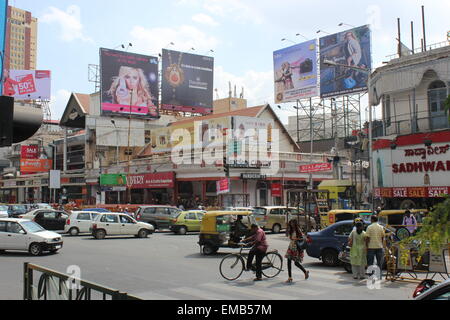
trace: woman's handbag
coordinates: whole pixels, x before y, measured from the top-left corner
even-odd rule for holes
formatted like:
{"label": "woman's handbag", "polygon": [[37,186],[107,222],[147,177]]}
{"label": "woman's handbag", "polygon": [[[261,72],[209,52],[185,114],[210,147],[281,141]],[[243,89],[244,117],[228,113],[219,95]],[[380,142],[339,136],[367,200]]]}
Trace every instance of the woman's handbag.
{"label": "woman's handbag", "polygon": [[302,240],[297,240],[296,243],[298,250],[306,250],[307,246],[307,241],[306,243],[305,239],[300,239]]}

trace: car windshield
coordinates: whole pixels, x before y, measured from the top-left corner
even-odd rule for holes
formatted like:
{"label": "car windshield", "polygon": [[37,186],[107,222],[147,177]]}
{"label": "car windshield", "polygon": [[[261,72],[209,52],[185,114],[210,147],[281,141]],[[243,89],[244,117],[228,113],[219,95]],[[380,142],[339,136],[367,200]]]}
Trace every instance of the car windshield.
{"label": "car windshield", "polygon": [[14,205],[16,206],[12,206],[13,211],[14,210],[18,210],[25,211],[26,209],[26,207],[24,206]]}
{"label": "car windshield", "polygon": [[8,209],[8,207],[6,206],[0,205],[0,211],[7,211]]}
{"label": "car windshield", "polygon": [[38,224],[34,222],[31,221],[21,222],[22,227],[29,233],[35,233],[45,231],[47,230],[44,229]]}

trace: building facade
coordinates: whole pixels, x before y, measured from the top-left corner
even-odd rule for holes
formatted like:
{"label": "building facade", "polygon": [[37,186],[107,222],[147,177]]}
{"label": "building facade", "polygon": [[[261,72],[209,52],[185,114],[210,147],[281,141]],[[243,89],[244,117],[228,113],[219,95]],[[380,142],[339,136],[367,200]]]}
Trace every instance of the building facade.
{"label": "building facade", "polygon": [[370,104],[382,107],[382,121],[377,122],[378,126],[374,129],[375,139],[373,147],[373,159],[374,195],[381,205],[389,208],[410,207],[428,208],[450,193],[450,126],[448,116],[445,111],[445,101],[450,94],[450,46],[439,48],[392,60],[384,66],[377,69],[370,77]]}
{"label": "building facade", "polygon": [[20,70],[35,70],[37,65],[37,45],[38,23],[37,18],[33,17],[31,12],[10,6],[8,6],[7,17],[6,39],[5,46],[5,69]]}

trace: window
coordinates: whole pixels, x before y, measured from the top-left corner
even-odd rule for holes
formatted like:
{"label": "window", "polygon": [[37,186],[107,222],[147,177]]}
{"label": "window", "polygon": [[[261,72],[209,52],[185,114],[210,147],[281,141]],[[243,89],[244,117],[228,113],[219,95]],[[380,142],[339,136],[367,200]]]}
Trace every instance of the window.
{"label": "window", "polygon": [[281,215],[282,213],[281,214],[281,209],[272,209],[270,212],[271,215]]}
{"label": "window", "polygon": [[0,221],[0,232],[6,232],[6,225],[7,223],[3,221]]}
{"label": "window", "polygon": [[197,213],[197,220],[202,220],[203,219],[204,215],[203,213]]}
{"label": "window", "polygon": [[120,218],[120,222],[123,224],[133,224],[134,222],[131,218],[127,216],[121,215]]}
{"label": "window", "polygon": [[174,216],[179,214],[180,212],[180,210],[170,208],[169,210],[171,215],[172,215]]}
{"label": "window", "polygon": [[349,236],[353,228],[352,224],[343,224],[345,225],[340,225],[335,228],[334,234],[336,235],[345,236]]}
{"label": "window", "polygon": [[168,208],[156,208],[155,213],[158,215],[166,215],[170,214]]}
{"label": "window", "polygon": [[146,214],[154,214],[155,212],[155,208],[146,208],[143,213]]}
{"label": "window", "polygon": [[450,299],[450,291],[449,291],[447,292],[446,292],[439,294],[432,299],[435,300],[442,300],[446,301],[445,300],[449,301]]}
{"label": "window", "polygon": [[6,232],[11,233],[17,234],[21,232],[22,230],[21,226],[17,223],[13,222],[8,222],[7,226],[6,227]]}
{"label": "window", "polygon": [[83,220],[88,221],[86,220],[91,220],[90,214],[88,213],[79,213],[77,219],[78,220]]}
{"label": "window", "polygon": [[430,110],[432,113],[435,112],[444,111],[445,107],[444,103],[447,96],[447,89],[445,83],[442,81],[435,81],[430,84],[428,92],[429,102],[430,106]]}
{"label": "window", "polygon": [[46,219],[55,219],[56,217],[56,212],[43,212],[41,216],[42,217]]}
{"label": "window", "polygon": [[101,218],[101,222],[110,223],[118,223],[118,219],[117,215],[105,215]]}
{"label": "window", "polygon": [[186,219],[189,220],[197,220],[196,214],[194,213],[190,213],[186,215]]}
{"label": "window", "polygon": [[385,97],[384,95],[383,102],[384,118],[386,126],[388,126],[388,128],[391,124],[391,99],[389,95],[386,95]]}

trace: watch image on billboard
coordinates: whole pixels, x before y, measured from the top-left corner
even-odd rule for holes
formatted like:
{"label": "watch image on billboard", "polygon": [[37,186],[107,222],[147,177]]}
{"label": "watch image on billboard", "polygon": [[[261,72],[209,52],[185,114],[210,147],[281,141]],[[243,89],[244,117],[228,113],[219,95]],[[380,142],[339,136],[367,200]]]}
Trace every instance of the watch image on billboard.
{"label": "watch image on billboard", "polygon": [[213,98],[214,64],[214,58],[212,57],[198,55],[163,49],[162,54],[162,94],[161,109],[206,114],[212,114]]}
{"label": "watch image on billboard", "polygon": [[[320,59],[321,63],[320,67],[321,71],[320,84],[322,98],[342,95],[359,92],[367,90],[368,79],[370,71],[366,72],[362,69],[370,70],[372,66],[371,53],[371,32],[369,26],[367,25],[320,38]],[[331,64],[324,62],[331,62]]]}
{"label": "watch image on billboard", "polygon": [[100,49],[101,71],[101,111],[103,115],[133,116],[138,118],[159,119],[158,98],[158,58],[154,57],[107,49]]}
{"label": "watch image on billboard", "polygon": [[318,95],[318,74],[317,65],[316,40],[312,40],[274,52],[274,72],[275,94],[275,103],[283,103],[316,96]]}

